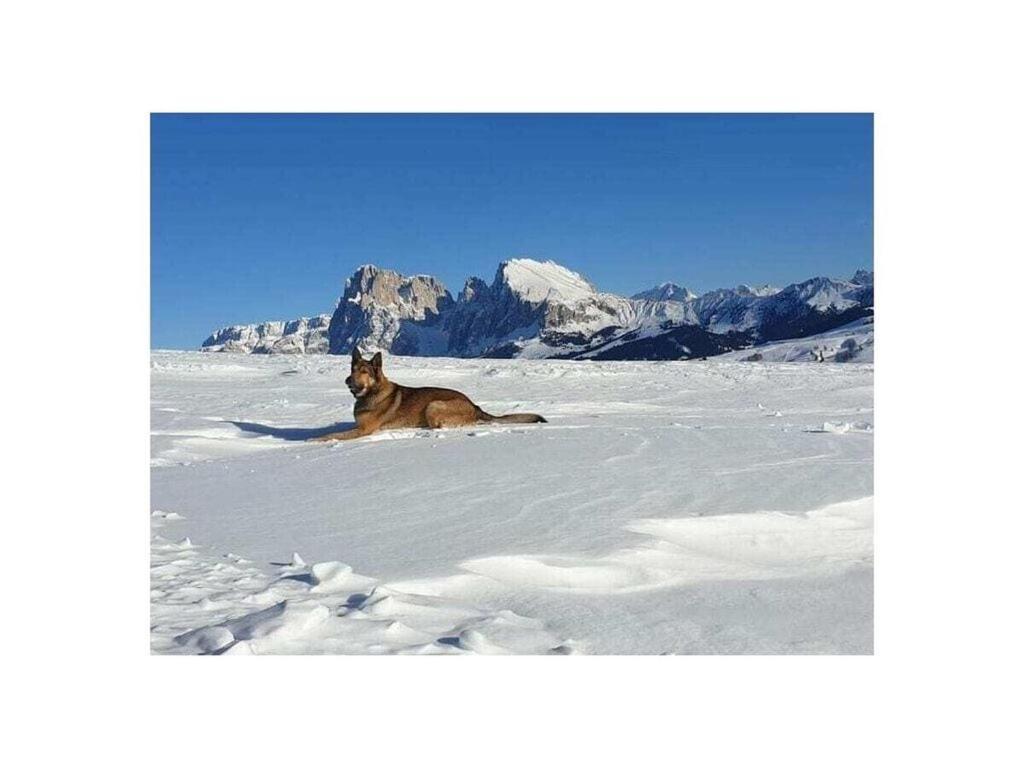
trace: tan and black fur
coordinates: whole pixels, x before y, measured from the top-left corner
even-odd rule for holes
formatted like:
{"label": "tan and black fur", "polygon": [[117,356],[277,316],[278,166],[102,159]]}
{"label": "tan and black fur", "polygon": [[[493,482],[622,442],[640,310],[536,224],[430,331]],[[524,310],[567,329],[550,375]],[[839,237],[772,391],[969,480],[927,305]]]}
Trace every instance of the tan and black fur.
{"label": "tan and black fur", "polygon": [[344,381],[356,399],[354,409],[355,425],[353,429],[312,438],[317,441],[349,440],[372,434],[382,429],[459,427],[488,422],[521,423],[546,423],[546,419],[536,414],[513,414],[494,416],[483,411],[465,395],[455,390],[433,387],[409,387],[397,384],[387,379],[382,370],[382,355],[378,352],[369,360],[362,358],[359,349],[354,349],[352,354],[351,373]]}

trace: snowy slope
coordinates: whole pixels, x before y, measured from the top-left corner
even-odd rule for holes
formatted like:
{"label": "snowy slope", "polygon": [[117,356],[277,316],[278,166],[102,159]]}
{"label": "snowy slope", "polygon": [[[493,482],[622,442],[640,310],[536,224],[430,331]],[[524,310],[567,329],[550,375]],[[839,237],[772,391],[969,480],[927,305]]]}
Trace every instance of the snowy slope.
{"label": "snowy slope", "polygon": [[[161,352],[152,354],[152,649],[161,653],[869,653],[872,648],[872,366],[762,364],[737,362],[595,362],[386,357],[387,371],[399,383],[457,387],[491,412],[538,411],[551,421],[543,426],[487,426],[436,432],[404,430],[328,447],[303,440],[350,417],[352,400],[342,382],[346,361],[337,357],[245,357]],[[856,429],[826,431],[822,424],[857,423]]]}
{"label": "snowy slope", "polygon": [[721,359],[732,360],[776,362],[843,362],[874,363],[874,316],[864,318],[820,334],[798,339],[783,340],[762,345],[746,350],[723,354]]}
{"label": "snowy slope", "polygon": [[526,258],[509,259],[503,266],[504,277],[510,289],[521,296],[524,300],[537,303],[551,299],[569,303],[590,298],[597,293],[596,288],[583,276],[549,260],[543,262]]}

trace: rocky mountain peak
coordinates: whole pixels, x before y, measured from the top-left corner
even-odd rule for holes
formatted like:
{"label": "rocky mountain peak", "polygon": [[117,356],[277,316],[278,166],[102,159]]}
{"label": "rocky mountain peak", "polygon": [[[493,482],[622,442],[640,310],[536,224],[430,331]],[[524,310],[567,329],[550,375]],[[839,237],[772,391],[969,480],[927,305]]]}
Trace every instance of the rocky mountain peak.
{"label": "rocky mountain peak", "polygon": [[685,286],[681,286],[672,282],[666,282],[647,290],[636,293],[631,298],[636,300],[659,301],[673,301],[680,302],[691,301],[697,298],[698,295]]}
{"label": "rocky mountain peak", "polygon": [[580,274],[549,260],[543,262],[527,258],[518,258],[505,261],[499,265],[495,279],[495,286],[504,286],[524,300],[534,304],[546,301],[572,302],[593,297],[597,292],[595,286]]}
{"label": "rocky mountain peak", "polygon": [[346,282],[341,302],[355,304],[364,309],[371,306],[383,306],[394,307],[402,318],[423,319],[428,312],[436,313],[453,301],[443,283],[431,276],[421,275],[406,277],[395,271],[381,268],[368,264],[359,267]]}
{"label": "rocky mountain peak", "polygon": [[740,284],[735,290],[737,294],[743,296],[766,297],[779,293],[780,289],[774,286],[768,284],[756,285],[752,286],[747,284]]}
{"label": "rocky mountain peak", "polygon": [[873,285],[873,271],[858,269],[851,280],[854,284],[864,285]]}
{"label": "rocky mountain peak", "polygon": [[482,279],[474,276],[467,279],[462,290],[459,294],[457,301],[463,303],[488,295],[490,289],[486,282]]}

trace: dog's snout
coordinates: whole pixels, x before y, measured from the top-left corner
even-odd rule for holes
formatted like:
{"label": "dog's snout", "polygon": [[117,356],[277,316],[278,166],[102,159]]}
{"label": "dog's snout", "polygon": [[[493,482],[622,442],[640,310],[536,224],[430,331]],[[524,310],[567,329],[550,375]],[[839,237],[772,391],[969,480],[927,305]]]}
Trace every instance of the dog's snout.
{"label": "dog's snout", "polygon": [[348,386],[352,386],[352,380],[351,376],[346,377],[346,378],[344,383]]}

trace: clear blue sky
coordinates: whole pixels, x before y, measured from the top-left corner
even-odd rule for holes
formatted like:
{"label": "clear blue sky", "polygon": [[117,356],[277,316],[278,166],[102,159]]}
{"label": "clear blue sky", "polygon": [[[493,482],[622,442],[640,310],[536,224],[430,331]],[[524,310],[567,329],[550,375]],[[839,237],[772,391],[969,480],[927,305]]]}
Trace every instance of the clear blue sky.
{"label": "clear blue sky", "polygon": [[454,296],[470,274],[492,280],[498,261],[515,256],[551,259],[585,274],[602,289],[626,295],[669,280],[702,291],[745,282],[783,285],[816,275],[845,276],[872,266],[873,136],[871,115],[234,115],[153,115],[151,123],[152,346],[163,348],[195,348],[218,326],[331,312],[353,268],[365,263],[441,278]]}

